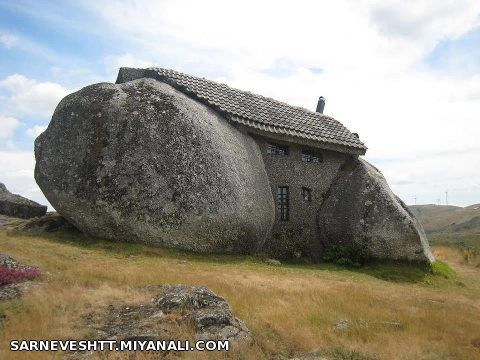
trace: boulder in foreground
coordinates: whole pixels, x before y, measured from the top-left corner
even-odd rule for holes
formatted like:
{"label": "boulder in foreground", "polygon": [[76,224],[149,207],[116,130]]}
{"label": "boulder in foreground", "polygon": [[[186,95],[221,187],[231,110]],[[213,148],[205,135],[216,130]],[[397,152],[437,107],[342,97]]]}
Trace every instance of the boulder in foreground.
{"label": "boulder in foreground", "polygon": [[89,327],[96,332],[95,337],[122,340],[162,340],[176,338],[183,335],[174,332],[179,331],[179,326],[183,328],[182,333],[185,338],[185,330],[197,340],[228,340],[233,344],[252,344],[253,336],[243,321],[234,316],[229,305],[223,298],[204,286],[180,285],[151,285],[143,288],[153,295],[151,303],[141,304],[115,303],[110,305],[103,311],[95,310],[84,317]]}
{"label": "boulder in foreground", "polygon": [[0,213],[7,216],[26,219],[45,215],[47,210],[47,206],[41,205],[33,201],[19,195],[14,194],[7,190],[6,186],[2,183],[0,183]]}

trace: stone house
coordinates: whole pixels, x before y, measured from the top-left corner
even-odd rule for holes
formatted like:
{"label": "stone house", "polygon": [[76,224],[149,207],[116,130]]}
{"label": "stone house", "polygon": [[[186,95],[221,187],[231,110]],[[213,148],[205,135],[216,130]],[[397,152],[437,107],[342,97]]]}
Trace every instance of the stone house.
{"label": "stone house", "polygon": [[36,168],[35,179],[49,201],[59,213],[86,234],[115,240],[140,242],[195,251],[251,254],[259,252],[281,258],[304,256],[319,261],[328,247],[353,244],[367,250],[372,257],[433,262],[423,228],[401,200],[393,194],[382,175],[377,169],[360,158],[367,149],[357,136],[333,118],[322,113],[326,101],[320,96],[315,112],[202,78],[163,68],[121,68],[115,84],[105,83],[90,85],[64,98],[57,107],[48,128],[35,141]]}
{"label": "stone house", "polygon": [[316,219],[320,207],[340,167],[349,159],[364,155],[367,149],[356,133],[352,133],[337,120],[324,114],[325,98],[319,97],[315,112],[249,92],[236,89],[220,83],[174,71],[160,68],[152,69],[139,69],[121,68],[116,83],[122,83],[141,78],[148,77],[167,83],[190,97],[208,106],[216,111],[243,133],[252,137],[260,147],[275,204],[275,220],[271,234],[265,245],[280,254],[286,250],[284,241],[278,241],[285,237],[293,239],[298,246],[318,237]]}

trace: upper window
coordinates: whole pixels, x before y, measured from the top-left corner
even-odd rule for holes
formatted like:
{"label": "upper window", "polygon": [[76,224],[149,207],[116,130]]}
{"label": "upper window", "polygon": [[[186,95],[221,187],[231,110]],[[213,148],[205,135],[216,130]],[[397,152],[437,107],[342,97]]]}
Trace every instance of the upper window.
{"label": "upper window", "polygon": [[313,150],[307,149],[302,149],[302,161],[307,162],[321,162],[323,161],[323,157],[321,153],[318,153]]}
{"label": "upper window", "polygon": [[267,152],[268,154],[277,155],[287,155],[289,154],[289,150],[288,146],[272,143],[268,143],[267,146]]}

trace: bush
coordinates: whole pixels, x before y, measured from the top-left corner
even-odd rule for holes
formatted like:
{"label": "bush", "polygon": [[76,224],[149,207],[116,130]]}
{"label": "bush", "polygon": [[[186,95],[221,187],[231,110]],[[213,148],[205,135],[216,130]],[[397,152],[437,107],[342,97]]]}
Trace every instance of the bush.
{"label": "bush", "polygon": [[360,245],[355,243],[352,243],[347,245],[333,245],[326,249],[325,254],[324,252],[323,260],[327,262],[332,262],[342,266],[353,266],[357,267],[363,265],[370,257],[369,251]]}
{"label": "bush", "polygon": [[437,260],[432,264],[431,265],[431,272],[435,275],[441,276],[445,278],[446,279],[450,279],[454,277],[456,272],[452,269],[445,263],[439,260]]}
{"label": "bush", "polygon": [[0,266],[0,286],[18,283],[24,281],[34,279],[40,275],[39,269],[32,267],[22,268],[20,269],[10,268],[6,266]]}

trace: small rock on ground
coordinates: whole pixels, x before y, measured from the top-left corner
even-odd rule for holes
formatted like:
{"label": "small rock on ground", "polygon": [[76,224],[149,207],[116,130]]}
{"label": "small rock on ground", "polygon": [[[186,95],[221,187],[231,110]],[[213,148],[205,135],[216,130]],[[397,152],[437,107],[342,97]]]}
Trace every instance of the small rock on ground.
{"label": "small rock on ground", "polygon": [[265,262],[267,264],[276,266],[281,265],[281,262],[279,260],[273,259],[266,259]]}
{"label": "small rock on ground", "polygon": [[344,320],[337,323],[332,326],[333,330],[343,330],[355,327],[366,327],[379,325],[381,326],[399,329],[402,328],[402,324],[398,321],[372,321],[358,320],[350,321]]}

